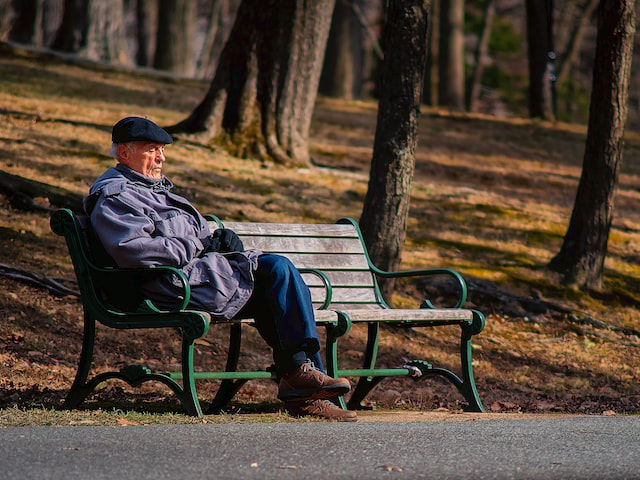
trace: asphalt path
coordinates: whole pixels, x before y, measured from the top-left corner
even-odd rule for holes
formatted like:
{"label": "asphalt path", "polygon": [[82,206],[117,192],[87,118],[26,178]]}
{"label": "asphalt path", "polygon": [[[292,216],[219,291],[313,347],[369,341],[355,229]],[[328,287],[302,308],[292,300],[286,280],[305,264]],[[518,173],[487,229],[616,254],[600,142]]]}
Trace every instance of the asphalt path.
{"label": "asphalt path", "polygon": [[22,480],[116,479],[120,480],[207,479],[558,479],[640,479],[640,417],[629,416],[525,417],[512,418],[483,416],[440,419],[420,418],[404,421],[363,418],[356,423],[295,422],[128,426],[21,427],[0,429],[0,478]]}

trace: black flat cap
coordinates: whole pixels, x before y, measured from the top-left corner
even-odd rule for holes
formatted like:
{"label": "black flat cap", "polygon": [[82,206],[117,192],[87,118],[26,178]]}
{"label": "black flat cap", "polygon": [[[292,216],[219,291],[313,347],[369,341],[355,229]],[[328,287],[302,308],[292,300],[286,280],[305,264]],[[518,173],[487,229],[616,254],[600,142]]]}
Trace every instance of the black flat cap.
{"label": "black flat cap", "polygon": [[112,132],[112,143],[124,143],[134,141],[147,141],[165,144],[171,144],[173,141],[172,137],[163,129],[148,119],[140,117],[125,117],[117,122],[113,127]]}

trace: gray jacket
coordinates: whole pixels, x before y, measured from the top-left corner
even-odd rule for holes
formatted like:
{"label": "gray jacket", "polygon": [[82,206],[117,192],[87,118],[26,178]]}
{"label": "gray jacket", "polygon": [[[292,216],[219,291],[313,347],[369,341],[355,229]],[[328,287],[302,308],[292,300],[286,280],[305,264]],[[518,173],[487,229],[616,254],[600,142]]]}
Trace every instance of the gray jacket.
{"label": "gray jacket", "polygon": [[[89,196],[85,198],[85,207],[97,236],[118,266],[123,268],[168,265],[181,269],[189,280],[191,291],[190,308],[202,310],[230,319],[236,315],[249,299],[254,285],[253,275],[260,251],[252,250],[222,254],[213,251],[201,256],[204,248],[201,239],[211,234],[208,223],[188,200],[171,192],[172,184],[168,179],[156,180],[142,175],[123,165],[119,164],[104,172],[91,187]],[[158,305],[165,307],[175,305],[180,297],[180,283],[174,275],[161,278],[140,286],[142,293],[148,296]]]}

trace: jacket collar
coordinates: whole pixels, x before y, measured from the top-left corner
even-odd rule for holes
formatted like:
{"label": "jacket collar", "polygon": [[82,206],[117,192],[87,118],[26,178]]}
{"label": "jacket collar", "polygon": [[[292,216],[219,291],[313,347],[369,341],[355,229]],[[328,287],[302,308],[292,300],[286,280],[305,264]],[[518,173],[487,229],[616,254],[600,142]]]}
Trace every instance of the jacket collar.
{"label": "jacket collar", "polygon": [[144,187],[152,189],[155,192],[169,192],[173,187],[173,183],[163,175],[159,180],[141,174],[122,164],[118,164],[114,167],[126,178],[131,182]]}

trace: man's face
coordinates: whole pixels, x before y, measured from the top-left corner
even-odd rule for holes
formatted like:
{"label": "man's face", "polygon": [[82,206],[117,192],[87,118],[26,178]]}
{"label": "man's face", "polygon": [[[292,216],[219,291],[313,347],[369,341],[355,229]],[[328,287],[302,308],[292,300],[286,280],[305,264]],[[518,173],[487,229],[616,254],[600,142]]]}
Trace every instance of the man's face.
{"label": "man's face", "polygon": [[166,159],[164,153],[164,144],[142,141],[138,141],[125,144],[119,144],[118,151],[120,162],[131,169],[148,177],[156,179],[161,179],[163,166]]}

